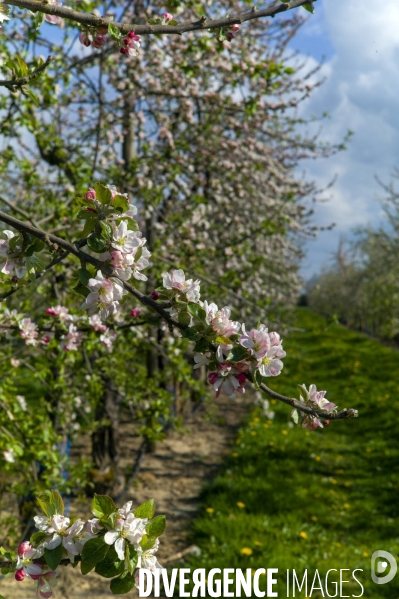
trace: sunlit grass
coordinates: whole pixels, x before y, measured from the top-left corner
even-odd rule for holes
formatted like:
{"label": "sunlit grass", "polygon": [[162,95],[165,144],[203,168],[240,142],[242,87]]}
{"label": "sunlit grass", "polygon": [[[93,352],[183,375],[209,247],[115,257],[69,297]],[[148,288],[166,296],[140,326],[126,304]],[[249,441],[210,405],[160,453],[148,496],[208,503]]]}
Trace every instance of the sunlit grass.
{"label": "sunlit grass", "polygon": [[[287,597],[285,583],[286,569],[294,569],[301,574],[307,567],[312,581],[316,567],[323,575],[331,568],[364,569],[357,574],[365,589],[364,596],[398,598],[399,594],[399,574],[387,585],[375,585],[370,579],[370,559],[373,552],[382,549],[399,556],[399,353],[365,337],[335,325],[328,325],[325,320],[303,309],[298,312],[297,326],[307,332],[295,332],[283,341],[287,356],[282,376],[271,381],[273,388],[286,395],[297,396],[296,383],[315,383],[319,389],[327,389],[327,397],[339,406],[357,408],[360,415],[357,420],[333,423],[323,431],[311,432],[291,425],[288,406],[273,404],[276,415],[274,421],[267,420],[257,408],[240,431],[236,442],[218,477],[203,492],[203,512],[194,523],[193,541],[202,548],[201,558],[191,560],[191,568],[279,568],[279,596]],[[343,595],[360,595],[360,586],[354,582],[343,586]],[[311,597],[322,597],[321,591],[314,591]],[[350,572],[345,572],[344,580],[350,580]],[[328,591],[334,595],[334,586]],[[306,597],[297,591],[296,596]]]}

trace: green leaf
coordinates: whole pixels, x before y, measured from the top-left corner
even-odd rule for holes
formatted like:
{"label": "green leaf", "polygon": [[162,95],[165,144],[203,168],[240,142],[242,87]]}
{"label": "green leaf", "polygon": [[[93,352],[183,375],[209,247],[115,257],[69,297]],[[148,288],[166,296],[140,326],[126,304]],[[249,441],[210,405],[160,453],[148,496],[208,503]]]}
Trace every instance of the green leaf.
{"label": "green leaf", "polygon": [[178,321],[182,324],[188,326],[189,326],[191,321],[191,316],[187,313],[189,312],[182,311],[178,313]]}
{"label": "green leaf", "polygon": [[88,238],[87,243],[88,247],[93,251],[97,253],[101,252],[105,249],[106,245],[106,240],[100,235],[96,233],[94,233]]}
{"label": "green leaf", "polygon": [[96,565],[98,563],[104,560],[108,553],[110,549],[109,545],[105,543],[104,539],[100,537],[95,537],[86,542],[83,548],[82,554],[81,571],[83,575],[84,575],[91,571]]}
{"label": "green leaf", "polygon": [[117,508],[115,504],[112,499],[108,496],[95,494],[91,506],[91,510],[95,517],[100,518],[111,515],[113,513],[117,512]]}
{"label": "green leaf", "polygon": [[205,339],[201,339],[197,341],[194,347],[194,350],[195,352],[204,353],[209,349],[209,342]]}
{"label": "green leaf", "polygon": [[188,339],[192,341],[196,341],[201,338],[201,336],[199,332],[194,328],[192,326],[181,332],[183,338],[184,338]]}
{"label": "green leaf", "polygon": [[40,103],[39,100],[38,96],[30,89],[26,89],[25,91],[24,89],[24,94],[28,96],[32,100],[36,107],[38,107]]}
{"label": "green leaf", "polygon": [[112,230],[111,226],[104,221],[100,221],[100,226],[102,230],[103,236],[105,236],[107,238],[113,237],[112,236]]}
{"label": "green leaf", "polygon": [[175,26],[179,24],[178,21],[172,20],[171,19],[168,23],[169,26]]}
{"label": "green leaf", "polygon": [[36,238],[33,243],[32,245],[33,245],[35,252],[41,252],[46,246],[46,244],[40,239]]}
{"label": "green leaf", "polygon": [[96,198],[100,203],[104,205],[108,205],[111,202],[112,198],[112,194],[110,190],[102,184],[98,183],[94,183],[94,188],[96,192]]}
{"label": "green leaf", "polygon": [[31,281],[33,282],[36,280],[35,271],[35,267],[31,257],[27,257],[26,260],[26,264],[28,275]]}
{"label": "green leaf", "polygon": [[113,208],[116,209],[122,213],[127,211],[129,206],[129,202],[127,198],[124,196],[120,195],[116,195],[113,200],[112,203]]}
{"label": "green leaf", "polygon": [[50,494],[50,503],[51,507],[55,510],[53,514],[58,514],[63,515],[64,513],[64,503],[62,498],[58,491],[57,491],[52,490]]}
{"label": "green leaf", "polygon": [[192,302],[188,302],[187,307],[188,312],[193,316],[202,322],[206,323],[206,312],[199,304]]}
{"label": "green leaf", "polygon": [[220,335],[216,337],[216,342],[223,344],[229,344],[231,343],[231,339],[229,337]]}
{"label": "green leaf", "polygon": [[243,347],[239,346],[237,346],[232,349],[227,356],[226,359],[228,362],[232,362],[234,363],[242,361],[248,358],[249,357],[249,353],[247,349]]}
{"label": "green leaf", "polygon": [[63,553],[63,547],[62,542],[56,548],[51,550],[47,549],[44,549],[44,557],[47,564],[54,572],[59,565],[62,559]]}
{"label": "green leaf", "polygon": [[148,20],[148,24],[153,25],[159,24],[160,20],[159,18],[149,18]]}
{"label": "green leaf", "polygon": [[79,280],[80,280],[83,285],[87,286],[90,278],[92,278],[92,275],[88,269],[84,268],[80,268],[78,271]]}
{"label": "green leaf", "polygon": [[54,514],[50,505],[49,496],[49,494],[44,494],[36,498],[38,503],[45,515],[49,518],[51,518]]}
{"label": "green leaf", "polygon": [[312,14],[314,14],[314,8],[313,3],[310,2],[302,5],[304,9],[311,13]]}
{"label": "green leaf", "polygon": [[113,594],[125,594],[129,592],[133,588],[135,584],[135,579],[133,574],[126,573],[128,574],[123,575],[113,579],[110,584],[110,589]]}
{"label": "green leaf", "polygon": [[42,531],[38,531],[38,532],[33,533],[30,538],[30,542],[32,546],[36,547],[37,546],[47,537],[47,534],[46,533]]}
{"label": "green leaf", "polygon": [[157,538],[163,534],[165,530],[166,526],[166,518],[164,515],[160,515],[155,518],[147,525],[146,530],[149,538]]}
{"label": "green leaf", "polygon": [[134,512],[134,517],[145,519],[145,518],[150,519],[154,516],[155,510],[155,504],[154,499],[150,499],[150,500],[138,506]]}
{"label": "green leaf", "polygon": [[93,215],[90,218],[88,217],[85,224],[83,229],[81,235],[82,238],[86,238],[95,228],[97,224],[97,217],[94,213],[90,213]]}
{"label": "green leaf", "polygon": [[81,210],[80,210],[77,215],[76,218],[80,220],[88,220],[92,219],[96,220],[96,215],[93,211],[85,209]]}
{"label": "green leaf", "polygon": [[110,23],[109,22],[108,28],[108,32],[111,38],[116,40],[120,38],[122,35],[120,31],[114,24]]}
{"label": "green leaf", "polygon": [[105,578],[112,578],[121,574],[124,570],[124,561],[120,561],[113,546],[111,546],[109,551],[106,557],[102,561],[97,563],[95,567],[95,572],[101,576]]}
{"label": "green leaf", "polygon": [[90,291],[87,287],[83,285],[79,282],[73,289],[74,291],[85,298],[89,295]]}

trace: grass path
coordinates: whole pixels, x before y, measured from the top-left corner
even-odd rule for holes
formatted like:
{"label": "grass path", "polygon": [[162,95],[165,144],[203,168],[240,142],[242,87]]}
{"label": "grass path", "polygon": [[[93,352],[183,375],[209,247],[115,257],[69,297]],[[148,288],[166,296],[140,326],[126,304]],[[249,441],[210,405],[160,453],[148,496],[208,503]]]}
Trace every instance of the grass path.
{"label": "grass path", "polygon": [[[291,424],[287,407],[274,403],[275,419],[271,422],[256,409],[241,430],[235,446],[218,477],[203,492],[203,510],[194,523],[193,539],[202,549],[202,557],[189,563],[191,568],[279,568],[279,597],[286,597],[285,575],[288,568],[302,574],[307,567],[312,582],[315,569],[319,571],[324,585],[324,575],[330,568],[349,569],[342,578],[353,581],[343,585],[342,596],[360,595],[361,588],[351,577],[351,570],[361,567],[358,577],[365,588],[364,597],[399,598],[399,574],[387,585],[375,585],[370,579],[370,560],[372,552],[383,549],[399,558],[399,353],[361,335],[354,333],[301,309],[296,325],[307,332],[295,332],[283,341],[287,356],[282,376],[273,380],[273,388],[286,395],[297,396],[296,383],[315,383],[319,389],[327,389],[327,397],[339,406],[357,408],[360,414],[357,420],[333,423],[322,431],[310,432]],[[323,597],[321,591],[314,591],[311,597]],[[328,590],[331,596],[336,592],[331,584]],[[332,571],[331,581],[338,579]],[[304,592],[295,595],[305,597]]]}

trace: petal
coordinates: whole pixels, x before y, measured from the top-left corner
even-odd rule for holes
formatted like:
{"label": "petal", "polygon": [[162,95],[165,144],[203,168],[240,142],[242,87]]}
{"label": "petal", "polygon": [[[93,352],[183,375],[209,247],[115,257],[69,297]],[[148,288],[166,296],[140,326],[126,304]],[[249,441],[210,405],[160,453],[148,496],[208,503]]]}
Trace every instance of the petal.
{"label": "petal", "polygon": [[125,539],[121,537],[120,537],[116,540],[115,545],[115,550],[120,560],[124,560],[125,556]]}
{"label": "petal", "polygon": [[116,531],[110,531],[106,533],[104,537],[104,541],[109,545],[110,545],[114,544],[119,537],[119,533]]}

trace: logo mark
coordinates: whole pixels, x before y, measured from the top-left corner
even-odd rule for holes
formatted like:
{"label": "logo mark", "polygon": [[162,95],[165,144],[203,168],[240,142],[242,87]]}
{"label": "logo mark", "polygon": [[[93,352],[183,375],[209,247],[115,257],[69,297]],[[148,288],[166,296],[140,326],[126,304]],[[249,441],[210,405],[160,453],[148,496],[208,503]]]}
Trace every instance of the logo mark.
{"label": "logo mark", "polygon": [[[371,576],[374,583],[379,584],[385,584],[391,581],[395,576],[397,572],[397,563],[393,555],[388,552],[382,550],[378,550],[372,554],[371,561]],[[391,570],[384,576],[380,577],[375,574],[381,574],[386,571],[389,562]],[[378,561],[376,565],[376,561],[382,559],[388,561]]]}

